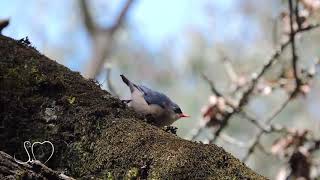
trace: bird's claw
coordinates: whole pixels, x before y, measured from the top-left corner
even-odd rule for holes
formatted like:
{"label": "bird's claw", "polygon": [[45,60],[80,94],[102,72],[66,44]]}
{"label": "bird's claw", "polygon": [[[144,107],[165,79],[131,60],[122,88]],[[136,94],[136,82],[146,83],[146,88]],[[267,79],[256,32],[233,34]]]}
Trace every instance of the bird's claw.
{"label": "bird's claw", "polygon": [[122,103],[128,104],[133,100],[121,100]]}
{"label": "bird's claw", "polygon": [[169,133],[171,133],[175,135],[176,135],[177,131],[178,128],[174,126],[164,126],[163,130]]}

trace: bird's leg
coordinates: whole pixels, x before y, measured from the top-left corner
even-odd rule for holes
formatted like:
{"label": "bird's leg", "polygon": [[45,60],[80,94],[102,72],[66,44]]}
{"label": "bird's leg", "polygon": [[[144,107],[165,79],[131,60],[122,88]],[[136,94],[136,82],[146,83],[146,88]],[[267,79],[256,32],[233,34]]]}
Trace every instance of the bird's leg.
{"label": "bird's leg", "polygon": [[121,100],[121,102],[127,104],[127,105],[133,100]]}

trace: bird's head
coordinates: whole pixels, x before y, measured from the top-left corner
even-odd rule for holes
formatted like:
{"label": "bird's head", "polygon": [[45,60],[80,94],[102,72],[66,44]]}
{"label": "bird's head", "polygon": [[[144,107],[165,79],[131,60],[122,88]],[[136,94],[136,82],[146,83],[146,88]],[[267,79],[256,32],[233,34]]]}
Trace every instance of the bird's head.
{"label": "bird's head", "polygon": [[178,119],[186,117],[190,117],[189,115],[185,114],[182,112],[180,107],[176,104],[172,104],[170,108],[172,116],[173,116],[173,119]]}

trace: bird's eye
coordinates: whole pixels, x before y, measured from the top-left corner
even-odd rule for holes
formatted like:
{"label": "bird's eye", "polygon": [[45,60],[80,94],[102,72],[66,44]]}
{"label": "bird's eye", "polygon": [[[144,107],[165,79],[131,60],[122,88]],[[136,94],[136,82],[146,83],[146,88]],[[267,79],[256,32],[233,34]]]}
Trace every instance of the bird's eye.
{"label": "bird's eye", "polygon": [[180,108],[176,108],[175,107],[174,112],[178,114],[182,114],[182,112]]}

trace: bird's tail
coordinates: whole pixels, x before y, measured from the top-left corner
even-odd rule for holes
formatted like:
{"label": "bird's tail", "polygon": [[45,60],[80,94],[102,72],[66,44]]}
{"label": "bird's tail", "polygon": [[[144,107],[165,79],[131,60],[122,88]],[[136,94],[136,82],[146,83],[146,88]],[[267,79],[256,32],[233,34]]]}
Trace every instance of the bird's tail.
{"label": "bird's tail", "polygon": [[124,83],[129,87],[131,92],[133,92],[134,88],[134,84],[123,75],[120,75]]}

